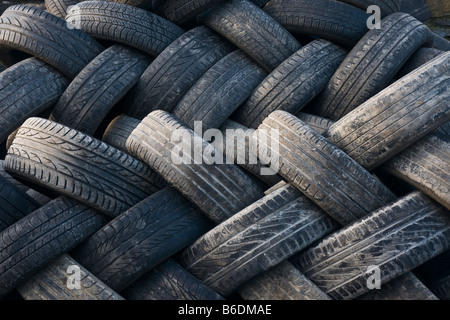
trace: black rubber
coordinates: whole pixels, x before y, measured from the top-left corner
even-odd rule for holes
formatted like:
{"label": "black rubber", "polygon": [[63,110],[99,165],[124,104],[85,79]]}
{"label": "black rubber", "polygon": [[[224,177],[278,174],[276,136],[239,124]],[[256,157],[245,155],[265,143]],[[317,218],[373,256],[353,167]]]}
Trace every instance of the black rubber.
{"label": "black rubber", "polygon": [[347,55],[347,51],[332,43],[326,40],[315,40],[306,45],[283,62],[259,84],[247,101],[241,106],[237,110],[233,115],[233,119],[246,126],[252,128],[257,128],[268,115],[275,110],[283,110],[295,114],[299,111],[318,94],[323,90],[334,73]]}
{"label": "black rubber", "polygon": [[60,197],[33,212],[0,233],[0,297],[2,297],[53,260],[78,245],[85,239],[99,229],[106,222],[106,218],[101,214],[78,202],[64,197]]}
{"label": "black rubber", "polygon": [[178,103],[188,91],[205,72],[226,55],[231,52],[233,47],[227,40],[205,26],[200,26],[190,30],[182,35],[172,43],[156,58],[142,75],[137,83],[129,93],[123,103],[123,109],[126,114],[137,119],[142,119],[152,111],[157,110],[163,110],[171,112]]}
{"label": "black rubber", "polygon": [[366,12],[351,5],[332,0],[272,0],[264,7],[264,11],[273,17],[290,32],[297,34],[311,35],[329,40],[350,49],[369,31],[367,27],[367,21],[370,16]]}
{"label": "black rubber", "polygon": [[369,8],[369,6],[375,5],[379,7],[381,12],[381,17],[385,17],[396,12],[400,12],[400,2],[403,0],[338,0],[338,1],[352,5],[356,7],[365,11]]}
{"label": "black rubber", "polygon": [[87,65],[77,76],[68,87],[57,102],[51,114],[50,119],[64,125],[83,132],[90,135],[94,134],[108,113],[133,86],[151,62],[149,57],[145,54],[135,49],[116,44],[111,46],[100,54]]}
{"label": "black rubber", "polygon": [[153,7],[154,12],[165,17],[169,20],[177,24],[181,25],[192,21],[201,13],[212,7],[213,7],[225,1],[223,0],[164,0],[160,1],[153,1],[154,4]]}
{"label": "black rubber", "polygon": [[400,70],[397,74],[395,78],[399,79],[420,67],[435,58],[439,55],[443,53],[443,51],[434,48],[422,47],[416,50],[416,51]]}
{"label": "black rubber", "polygon": [[140,161],[96,139],[81,132],[42,118],[29,118],[20,128],[9,150],[5,160],[5,169],[11,174],[50,190],[79,200],[112,217],[116,216],[153,193],[159,190],[158,177],[149,167]]}
{"label": "black rubber", "polygon": [[109,40],[131,46],[147,53],[152,56],[157,56],[172,42],[184,33],[183,29],[157,15],[143,9],[120,3],[105,1],[83,1],[69,11],[67,15],[66,20],[97,39]]}
{"label": "black rubber", "polygon": [[299,113],[295,115],[302,121],[306,123],[307,124],[318,133],[323,136],[326,136],[327,133],[332,124],[334,124],[334,121],[318,116],[302,112],[299,112]]}
{"label": "black rubber", "polygon": [[102,140],[106,143],[124,152],[128,153],[126,142],[128,138],[131,134],[134,129],[140,124],[140,120],[124,115],[120,115],[113,119],[113,120],[108,126],[103,135]]}
{"label": "black rubber", "polygon": [[78,4],[78,0],[45,0],[44,3],[45,3],[46,11],[64,20],[67,14],[67,9],[71,6],[76,5]]}
{"label": "black rubber", "polygon": [[[24,5],[15,5],[8,8],[0,18],[0,59],[2,63],[8,66],[19,61],[15,56],[15,50],[23,51],[45,61],[63,73],[70,78],[74,78],[91,60],[103,50],[102,46],[90,36],[81,30],[68,28],[66,21],[40,9]],[[4,56],[9,57],[11,61],[2,60]]]}
{"label": "black rubber", "polygon": [[267,75],[267,73],[241,50],[236,50],[223,58],[213,66],[198,80],[173,109],[172,114],[193,129],[195,121],[201,121],[203,131],[213,128],[219,128],[240,105],[249,97],[252,92]]}
{"label": "black rubber", "polygon": [[266,71],[270,72],[291,55],[301,48],[301,44],[275,20],[254,4],[246,0],[229,0],[209,10],[198,17],[199,21],[221,34],[228,39],[263,67]]}

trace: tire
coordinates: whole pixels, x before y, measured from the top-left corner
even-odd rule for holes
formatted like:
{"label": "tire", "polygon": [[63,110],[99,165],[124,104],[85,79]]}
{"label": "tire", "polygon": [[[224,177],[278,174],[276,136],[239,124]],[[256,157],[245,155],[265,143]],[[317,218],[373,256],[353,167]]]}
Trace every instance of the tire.
{"label": "tire", "polygon": [[[217,153],[218,162],[221,158],[223,164],[205,164],[202,159],[201,164],[196,164],[197,153],[205,154],[205,149],[213,154],[218,151],[208,143],[202,139],[184,124],[167,112],[161,111],[154,111],[145,118],[132,133],[127,140],[127,150],[134,156],[148,164],[165,179],[171,185],[195,204],[214,222],[219,223],[225,220],[262,197],[264,193],[261,187],[257,184],[241,169],[236,165],[224,163],[222,154]],[[175,158],[175,163],[172,159],[176,147],[184,148],[183,143],[192,144],[194,148],[193,152],[183,154],[184,159]],[[175,144],[173,140],[173,134],[181,133],[183,140],[180,144]]]}
{"label": "tire", "polygon": [[185,301],[192,300],[208,301],[219,300],[225,300],[221,296],[207,287],[199,280],[189,273],[172,259],[168,259],[145,275],[121,293],[128,300],[181,300]]}
{"label": "tire", "polygon": [[226,56],[209,69],[192,87],[180,101],[173,110],[172,114],[193,129],[196,121],[201,121],[203,131],[214,128],[219,128],[242,103],[249,97],[251,93],[268,74],[248,57],[245,53],[240,50],[236,50]]}
{"label": "tire", "polygon": [[318,116],[302,112],[299,112],[296,116],[302,121],[304,122],[321,135],[325,137],[329,129],[334,123],[334,121]]}
{"label": "tire", "polygon": [[64,20],[67,14],[67,9],[71,6],[76,5],[78,4],[78,0],[45,0],[44,3],[45,3],[46,11]]}
{"label": "tire", "polygon": [[74,198],[112,217],[116,216],[158,190],[156,174],[146,165],[140,161],[96,139],[75,130],[45,119],[37,118],[29,118],[20,128],[5,160],[5,168],[10,174],[60,194]]}
{"label": "tire", "polygon": [[66,20],[97,39],[109,40],[130,46],[143,51],[154,57],[158,55],[172,42],[182,35],[184,31],[180,28],[172,23],[152,13],[142,9],[119,3],[104,1],[99,2],[95,1],[84,1],[69,10]]}
{"label": "tire", "polygon": [[[392,201],[396,198],[384,185],[368,172],[361,167],[353,160],[306,124],[294,116],[284,111],[275,111],[265,120],[258,130],[266,130],[268,135],[272,135],[273,130],[278,130],[279,142],[278,153],[272,146],[268,146],[266,141],[259,139],[258,147],[268,148],[271,154],[277,154],[279,158],[279,168],[278,172],[286,181],[290,182],[303,193],[342,225],[346,225],[368,214]],[[263,158],[267,155],[262,153],[262,161],[269,161]]]}
{"label": "tire", "polygon": [[272,269],[262,274],[257,276],[246,283],[243,287],[239,289],[239,296],[245,300],[263,300],[280,301],[291,300],[295,301],[302,300],[331,300],[328,296],[306,277],[302,274],[289,261],[285,260]]}
{"label": "tire", "polygon": [[318,94],[324,89],[333,74],[347,55],[346,51],[326,40],[314,40],[295,53],[283,62],[270,74],[262,81],[249,98],[242,106],[238,108],[233,117],[234,120],[248,127],[256,129],[270,113],[276,110],[283,110],[294,114],[299,111]]}
{"label": "tire", "polygon": [[415,300],[413,301],[422,300],[438,300],[435,294],[416,277],[413,272],[408,272],[400,276],[383,285],[380,290],[373,290],[356,298],[356,300],[384,300],[388,301],[397,300]]}
{"label": "tire", "polygon": [[314,112],[323,117],[336,121],[346,115],[389,85],[396,74],[416,50],[428,40],[429,36],[428,27],[414,18],[404,13],[394,13],[381,21],[381,29],[372,29],[358,42],[339,67],[326,87],[315,102]]}
{"label": "tire", "polygon": [[[77,300],[81,301],[94,300],[114,300],[125,300],[122,296],[107,286],[97,278],[84,267],[66,253],[55,261],[45,266],[39,272],[24,283],[16,288],[18,292],[24,300],[68,300],[72,301]],[[72,270],[76,272],[80,271],[80,288],[68,288],[67,283],[71,283],[69,278],[72,274],[67,272]]]}
{"label": "tire", "polygon": [[0,235],[0,296],[4,296],[49,263],[76,246],[102,226],[107,218],[97,212],[71,199],[61,197],[38,209],[5,230]]}
{"label": "tire", "polygon": [[93,136],[107,114],[125,95],[134,85],[150,63],[148,56],[134,49],[121,45],[115,44],[104,51],[88,64],[77,76],[62,95],[56,104],[50,117],[51,120]]}
{"label": "tire", "polygon": [[140,124],[140,120],[124,115],[120,115],[113,119],[113,121],[109,124],[102,137],[102,141],[128,154],[128,151],[126,145],[126,141],[133,131]]}
{"label": "tire", "polygon": [[124,105],[124,112],[128,115],[138,119],[142,119],[154,110],[164,110],[171,113],[173,109],[188,91],[205,72],[226,55],[232,51],[233,46],[225,39],[205,26],[200,26],[185,33],[166,48],[151,64],[127,96]]}
{"label": "tire", "polygon": [[450,122],[446,122],[446,123],[439,127],[435,130],[436,133],[447,137],[450,137]]}
{"label": "tire", "polygon": [[450,41],[449,41],[445,38],[444,38],[433,32],[430,32],[432,41],[431,47],[442,51],[450,51]]}
{"label": "tire", "polygon": [[329,140],[346,153],[367,170],[372,170],[397,154],[407,147],[446,122],[450,120],[450,108],[448,103],[450,99],[449,81],[450,67],[450,52],[439,56],[380,92],[331,126],[328,135]]}
{"label": "tire", "polygon": [[417,50],[416,51],[400,70],[396,76],[397,80],[401,78],[412,72],[435,58],[444,52],[440,50],[433,48],[422,47]]}
{"label": "tire", "polygon": [[121,3],[124,4],[140,8],[150,11],[152,10],[152,0],[113,0],[113,2]]}
{"label": "tire", "polygon": [[202,236],[180,253],[179,260],[183,267],[210,288],[222,296],[229,296],[236,291],[250,279],[282,262],[317,240],[337,229],[339,225],[290,184],[277,190],[246,208]]}
{"label": "tire", "polygon": [[4,72],[0,78],[0,141],[4,142],[12,132],[18,128],[27,118],[35,116],[54,105],[70,83],[69,79],[48,64],[36,58],[29,58],[9,68]]}
{"label": "tire", "polygon": [[221,34],[228,39],[255,61],[269,73],[286,59],[301,48],[301,44],[276,21],[255,5],[249,1],[245,0],[231,0],[223,3],[206,12],[198,17],[199,21]]}
{"label": "tire", "polygon": [[154,8],[155,13],[161,15],[165,17],[169,20],[175,23],[180,25],[188,23],[194,21],[198,15],[210,8],[215,6],[225,1],[223,0],[166,0],[164,1],[153,1],[157,4]]}
{"label": "tire", "polygon": [[71,255],[107,285],[118,292],[122,291],[147,272],[194,241],[212,228],[212,223],[195,207],[175,190],[171,188],[166,188],[145,199],[110,222],[72,251]]}
{"label": "tire", "polygon": [[264,7],[264,11],[274,18],[289,31],[296,34],[306,34],[329,40],[350,49],[368,32],[367,21],[370,16],[364,11],[347,4],[331,0],[272,0]]}
{"label": "tire", "polygon": [[386,162],[381,168],[391,174],[407,182],[423,192],[448,209],[450,209],[450,138],[432,134],[430,134],[407,148],[393,158]]}
{"label": "tire", "polygon": [[400,2],[403,0],[337,0],[340,2],[346,3],[354,6],[365,11],[367,11],[368,7],[374,5],[378,6],[380,8],[382,17],[385,17],[389,15],[400,11]]}
{"label": "tire", "polygon": [[0,232],[4,230],[29,214],[38,208],[39,208],[39,204],[30,197],[24,192],[11,183],[5,178],[2,176],[0,176]]}
{"label": "tire", "polygon": [[450,219],[447,210],[420,192],[414,192],[374,212],[369,216],[364,218],[324,239],[304,253],[294,258],[293,262],[303,273],[333,299],[353,299],[369,291],[367,283],[373,279],[368,278],[373,272],[367,272],[370,266],[377,266],[380,270],[380,279],[381,286],[389,281],[407,272],[444,251],[450,247]]}
{"label": "tire", "polygon": [[[68,28],[66,21],[40,9],[23,5],[16,5],[8,8],[0,18],[0,50],[3,56],[15,57],[15,50],[22,51],[32,55],[48,63],[68,77],[72,79],[93,59],[103,50],[103,47],[90,36],[82,31]],[[21,61],[12,59],[7,65]],[[5,60],[1,62],[5,65]]]}

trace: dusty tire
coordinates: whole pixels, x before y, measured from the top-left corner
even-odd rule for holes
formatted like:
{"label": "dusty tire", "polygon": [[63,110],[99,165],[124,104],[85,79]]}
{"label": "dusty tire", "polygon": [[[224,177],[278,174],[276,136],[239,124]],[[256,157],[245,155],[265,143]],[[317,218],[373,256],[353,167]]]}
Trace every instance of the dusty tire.
{"label": "dusty tire", "polygon": [[394,200],[395,196],[378,180],[353,160],[306,124],[294,116],[284,111],[275,111],[261,124],[258,130],[266,130],[270,136],[274,130],[278,130],[279,142],[278,152],[270,145],[261,139],[257,142],[259,147],[267,147],[272,155],[276,154],[279,159],[278,173],[285,179],[290,182],[320,207],[328,213],[337,221],[344,226],[364,216]]}
{"label": "dusty tire", "polygon": [[298,34],[307,34],[312,35],[329,40],[350,49],[367,33],[368,29],[366,23],[370,16],[364,11],[347,4],[330,0],[272,0],[264,7],[264,11],[274,18],[290,32]]}
{"label": "dusty tire", "polygon": [[138,119],[142,119],[154,110],[164,110],[171,113],[173,109],[188,91],[205,72],[226,55],[232,51],[233,46],[225,39],[205,26],[200,26],[185,33],[168,46],[150,65],[127,96],[123,104],[125,113],[130,116]]}
{"label": "dusty tire", "polygon": [[326,135],[329,129],[334,123],[334,121],[318,116],[302,112],[299,112],[296,116],[302,121],[306,123],[307,124],[318,133],[323,136],[327,136]]}
{"label": "dusty tire", "polygon": [[314,113],[323,117],[336,121],[346,115],[389,85],[396,74],[415,51],[429,39],[429,31],[428,27],[411,16],[403,13],[395,13],[381,20],[381,29],[372,29],[357,43],[334,74],[326,87],[314,102]]}
{"label": "dusty tire", "polygon": [[177,24],[184,24],[193,21],[200,14],[208,9],[217,5],[225,1],[223,0],[165,0],[161,1],[154,1],[155,5],[153,6],[155,13],[156,13],[165,17],[169,20]]}
{"label": "dusty tire", "polygon": [[143,9],[119,3],[104,1],[84,1],[70,9],[67,15],[66,20],[95,38],[113,41],[130,46],[143,51],[152,56],[157,56],[171,43],[177,38],[182,35],[184,31],[180,28],[172,23],[154,14]]}
{"label": "dusty tire", "polygon": [[287,185],[262,198],[233,216],[202,236],[181,252],[178,259],[183,267],[210,288],[223,296],[228,296],[234,292],[253,277],[271,268],[317,240],[337,229],[339,225],[307,198],[291,185]]}
{"label": "dusty tire", "polygon": [[140,124],[140,120],[124,115],[120,115],[113,119],[113,120],[108,126],[103,135],[102,140],[104,142],[128,154],[128,151],[126,145],[126,141],[133,131]]}
{"label": "dusty tire", "polygon": [[78,4],[78,0],[45,0],[46,11],[64,20],[67,14],[67,10],[70,6]]}
{"label": "dusty tire", "polygon": [[77,199],[110,216],[115,217],[151,194],[159,190],[159,186],[154,184],[155,174],[146,164],[98,140],[80,132],[48,120],[37,118],[29,118],[20,128],[5,160],[5,169],[12,175],[64,195]]}
{"label": "dusty tire", "polygon": [[103,215],[76,201],[68,198],[61,197],[38,209],[5,230],[0,235],[0,296],[5,295],[47,264],[79,244],[90,235],[99,229],[105,223],[106,219]]}
{"label": "dusty tire", "polygon": [[113,45],[100,54],[87,65],[77,76],[68,87],[57,102],[51,114],[50,119],[61,124],[83,132],[90,135],[94,134],[108,113],[133,86],[151,62],[148,56],[137,50],[121,45]]}
{"label": "dusty tire", "polygon": [[418,68],[432,60],[444,52],[440,50],[433,48],[423,47],[416,50],[416,51],[400,70],[396,76],[397,80],[401,78],[412,72]]}
{"label": "dusty tire", "polygon": [[[264,192],[261,187],[254,182],[249,175],[236,165],[232,164],[226,164],[221,153],[172,115],[163,111],[153,111],[135,129],[127,140],[127,150],[133,155],[148,164],[174,187],[194,203],[211,219],[216,222],[221,222],[225,220],[263,196]],[[221,160],[223,164],[217,164],[218,161],[208,164],[201,159],[201,164],[196,164],[196,159],[199,153],[203,155],[205,150],[209,151]],[[176,147],[183,147],[184,143],[191,144],[194,148],[183,154],[183,159],[176,155]],[[172,141],[174,132],[180,134],[183,141],[177,144]]]}
{"label": "dusty tire", "polygon": [[69,253],[85,267],[111,288],[119,292],[123,290],[154,267],[193,242],[203,234],[211,229],[212,223],[195,207],[175,190],[171,188],[166,188],[145,199],[125,212],[98,231]]}
{"label": "dusty tire", "polygon": [[241,50],[236,50],[223,58],[208,70],[191,88],[184,96],[173,110],[172,114],[193,129],[196,121],[201,121],[203,131],[213,128],[219,128],[240,105],[246,100],[261,81],[266,77],[267,73]]}
{"label": "dusty tire", "polygon": [[[103,50],[103,47],[87,34],[80,30],[74,29],[69,29],[65,21],[51,14],[37,8],[31,7],[24,5],[16,5],[8,8],[0,18],[0,50],[2,54],[10,57],[14,57],[14,50],[23,51],[45,61],[70,78],[74,78],[91,60]],[[19,61],[9,61],[8,66]]]}
{"label": "dusty tire", "polygon": [[213,291],[179,265],[173,259],[169,259],[164,262],[149,272],[129,287],[122,292],[123,296],[129,300],[201,300],[205,301],[216,300],[225,300],[220,295]]}
{"label": "dusty tire", "polygon": [[450,52],[439,56],[391,85],[333,124],[328,133],[328,139],[346,153],[367,170],[372,170],[438,127],[450,120],[450,82],[449,78],[450,72]]}
{"label": "dusty tire", "polygon": [[368,7],[374,5],[378,6],[380,8],[382,17],[385,17],[396,12],[400,11],[400,1],[402,0],[337,0],[340,2],[346,3],[354,6],[365,11],[367,11]]}
{"label": "dusty tire", "polygon": [[380,282],[381,286],[389,281],[407,272],[444,251],[450,247],[450,218],[447,210],[420,192],[414,192],[391,204],[375,211],[370,215],[320,241],[319,243],[293,259],[294,264],[309,278],[333,299],[353,299],[369,291],[367,284],[373,272],[367,272],[370,266],[376,266],[380,268]]}
{"label": "dusty tire", "polygon": [[[67,254],[64,254],[58,259],[42,268],[38,273],[27,280],[21,285],[15,288],[24,300],[68,300],[72,301],[77,300],[81,301],[94,300],[125,300],[122,296],[107,286],[84,267]],[[80,272],[80,288],[69,288],[67,284],[71,284],[69,277],[74,274],[67,271],[74,272]]]}
{"label": "dusty tire", "polygon": [[233,119],[246,126],[252,128],[257,128],[270,113],[276,110],[283,110],[294,114],[299,111],[318,94],[322,91],[347,54],[347,52],[331,42],[324,40],[315,40],[299,50],[283,62],[256,87],[249,99],[241,106],[237,110],[233,115]]}
{"label": "dusty tire", "polygon": [[270,72],[274,69],[282,62],[301,48],[301,44],[275,20],[251,2],[246,0],[231,0],[219,5],[199,16],[199,21],[221,34],[228,39],[263,67],[266,71]]}

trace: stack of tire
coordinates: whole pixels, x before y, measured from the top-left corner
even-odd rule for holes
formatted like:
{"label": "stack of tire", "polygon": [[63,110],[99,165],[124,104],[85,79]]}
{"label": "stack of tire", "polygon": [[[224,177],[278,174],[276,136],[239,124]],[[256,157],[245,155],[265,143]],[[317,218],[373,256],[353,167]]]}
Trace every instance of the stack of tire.
{"label": "stack of tire", "polygon": [[[2,146],[0,178],[0,299],[53,300],[217,300],[440,299],[450,299],[450,56],[448,41],[433,34],[421,20],[421,8],[411,5],[405,11],[398,0],[227,0],[133,0],[103,1],[45,0],[46,10],[26,5],[12,5],[0,16],[0,61],[4,68],[0,75],[0,135]],[[252,165],[206,134],[215,127],[226,136],[229,129],[267,133],[277,146],[257,134],[258,149],[265,150]],[[367,7],[374,4],[381,9],[380,27],[369,29]],[[192,147],[179,163],[172,160],[181,139]],[[196,161],[196,156],[207,153],[224,162]],[[278,166],[273,175],[261,174],[276,157]],[[382,289],[373,290],[377,275]],[[234,152],[249,147],[236,144]]]}

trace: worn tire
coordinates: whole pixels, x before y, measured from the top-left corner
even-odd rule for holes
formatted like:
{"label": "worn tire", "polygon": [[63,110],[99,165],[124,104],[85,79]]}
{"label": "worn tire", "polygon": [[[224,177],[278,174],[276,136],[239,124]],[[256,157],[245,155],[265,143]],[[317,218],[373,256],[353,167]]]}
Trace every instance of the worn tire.
{"label": "worn tire", "polygon": [[150,63],[148,56],[137,50],[121,45],[115,44],[104,51],[89,63],[76,77],[61,96],[53,110],[50,117],[51,120],[80,131],[90,135],[94,134],[110,110],[119,102],[138,80]]}
{"label": "worn tire", "polygon": [[378,6],[380,8],[382,17],[385,17],[396,12],[400,12],[400,4],[401,0],[337,0],[340,2],[346,3],[354,6],[365,11],[367,11],[368,7],[374,5]]}
{"label": "worn tire", "polygon": [[229,0],[215,7],[198,17],[199,21],[221,34],[228,39],[263,67],[266,71],[270,72],[291,55],[301,48],[301,44],[275,20],[251,2],[246,0]]}
{"label": "worn tire", "polygon": [[444,124],[436,129],[435,132],[438,134],[442,135],[446,137],[450,137],[450,121]]}
{"label": "worn tire", "polygon": [[143,9],[119,3],[104,1],[83,1],[69,10],[66,20],[97,39],[109,40],[131,46],[147,53],[152,56],[157,56],[171,43],[183,34],[183,30],[165,19]]}
{"label": "worn tire", "polygon": [[[172,115],[163,111],[153,111],[135,129],[127,140],[127,150],[133,155],[148,164],[174,187],[194,203],[211,219],[216,222],[221,222],[225,220],[263,196],[264,192],[261,187],[252,180],[241,168],[233,164],[226,164],[223,154],[221,154],[212,146]],[[202,157],[201,164],[196,164],[199,152],[203,156],[205,148],[221,160],[223,164],[205,164]],[[172,161],[172,156],[176,155],[175,146],[183,148],[184,143],[191,144],[194,148],[183,154],[184,159],[175,157],[176,162]],[[176,144],[172,136],[174,132],[181,134],[182,142]]]}
{"label": "worn tire", "polygon": [[444,52],[434,48],[422,47],[416,50],[416,51],[400,70],[397,74],[395,78],[399,79],[403,77],[412,72],[418,68],[432,60]]}
{"label": "worn tire", "polygon": [[146,164],[92,137],[75,130],[45,119],[37,118],[29,118],[20,128],[5,160],[5,169],[12,175],[64,195],[75,198],[112,217],[116,216],[158,190],[159,186],[155,184],[155,174]]}
{"label": "worn tire", "polygon": [[367,33],[368,29],[366,23],[370,15],[362,10],[347,4],[331,0],[272,0],[264,7],[264,11],[274,18],[289,31],[296,34],[306,34],[329,40],[350,49]]}
{"label": "worn tire", "polygon": [[332,125],[328,133],[328,139],[346,153],[367,170],[372,170],[397,154],[407,147],[438,127],[450,120],[450,58],[450,52],[441,55],[397,81],[367,101]]}
{"label": "worn tire", "polygon": [[11,57],[12,61],[2,61],[3,64],[10,65],[19,61],[14,59],[14,50],[23,51],[45,61],[70,78],[74,78],[91,60],[103,50],[103,47],[89,35],[80,30],[74,29],[69,29],[65,21],[55,16],[40,9],[24,5],[16,5],[8,8],[0,18],[0,47],[1,55]]}
{"label": "worn tire", "polygon": [[334,123],[334,121],[315,115],[302,112],[300,112],[296,114],[297,118],[304,122],[308,125],[318,133],[323,136],[327,136],[326,135],[329,129]]}
{"label": "worn tire", "polygon": [[154,267],[193,242],[199,237],[212,228],[212,223],[195,207],[175,190],[171,188],[166,188],[145,199],[110,222],[77,247],[70,254],[78,261],[107,285],[119,293]]}
{"label": "worn tire", "polygon": [[0,297],[5,295],[50,262],[79,244],[85,239],[99,229],[105,222],[105,216],[76,201],[68,198],[60,197],[28,215],[0,233]]}
{"label": "worn tire", "polygon": [[78,4],[78,0],[45,0],[44,3],[45,3],[46,11],[64,20],[67,14],[67,10],[70,6]]}
{"label": "worn tire", "polygon": [[155,5],[153,6],[155,13],[156,13],[165,17],[169,20],[177,24],[184,24],[195,20],[197,16],[208,9],[217,5],[225,1],[223,0],[165,0],[161,1],[154,1]]}
{"label": "worn tire", "polygon": [[102,141],[126,153],[128,153],[126,145],[126,141],[133,131],[140,124],[140,120],[124,115],[120,115],[113,119],[113,120],[108,126],[103,134]]}
{"label": "worn tire", "polygon": [[171,113],[173,109],[188,91],[205,72],[226,55],[231,52],[233,47],[227,40],[205,26],[200,26],[185,33],[168,46],[150,65],[127,96],[123,104],[125,113],[130,116],[138,119],[142,119],[152,111],[157,110],[164,110]]}
{"label": "worn tire", "polygon": [[324,239],[317,244],[293,259],[294,264],[309,278],[333,299],[353,299],[369,291],[367,284],[372,273],[366,272],[369,266],[376,266],[380,268],[380,281],[381,285],[407,272],[446,250],[450,247],[450,218],[446,209],[435,202],[419,191],[412,193],[381,209]]}
{"label": "worn tire", "polygon": [[408,14],[400,13],[394,13],[381,20],[381,29],[372,29],[357,43],[334,74],[326,87],[321,93],[314,103],[314,113],[323,117],[336,121],[356,108],[389,85],[396,74],[416,50],[429,39],[429,32],[428,27]]}
{"label": "worn tire", "polygon": [[277,190],[252,204],[202,236],[181,252],[178,258],[184,268],[210,288],[223,296],[228,296],[256,275],[268,270],[297,252],[305,248],[313,242],[338,229],[339,225],[294,187],[290,184]]}
{"label": "worn tire", "polygon": [[193,129],[196,121],[201,121],[203,131],[213,128],[219,128],[240,105],[249,97],[252,92],[267,75],[264,70],[244,53],[240,50],[236,50],[223,58],[208,70],[192,87],[184,96],[173,110],[172,114]]}
{"label": "worn tire", "polygon": [[271,155],[276,154],[279,159],[279,173],[285,180],[289,181],[309,198],[341,224],[346,225],[364,216],[394,200],[395,196],[384,185],[347,155],[336,147],[306,124],[294,116],[284,111],[274,111],[261,125],[258,130],[265,130],[272,136],[272,130],[278,130],[279,142],[278,151],[260,139],[258,145],[260,147],[267,147]]}
{"label": "worn tire", "polygon": [[295,53],[283,62],[259,84],[247,101],[241,106],[237,110],[233,116],[234,120],[250,128],[257,128],[270,113],[276,110],[283,110],[294,114],[298,112],[319,93],[324,89],[331,77],[345,58],[347,52],[336,45],[326,40],[314,40]]}

